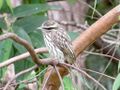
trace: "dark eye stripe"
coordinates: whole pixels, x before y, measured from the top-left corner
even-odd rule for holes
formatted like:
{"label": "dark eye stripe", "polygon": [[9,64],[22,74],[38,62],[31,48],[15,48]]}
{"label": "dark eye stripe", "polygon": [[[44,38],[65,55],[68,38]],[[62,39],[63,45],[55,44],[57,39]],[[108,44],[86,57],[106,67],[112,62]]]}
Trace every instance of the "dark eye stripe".
{"label": "dark eye stripe", "polygon": [[50,30],[55,28],[42,28],[48,30]]}
{"label": "dark eye stripe", "polygon": [[45,27],[47,28],[42,28],[48,30],[57,29],[57,27],[47,27],[49,28]]}

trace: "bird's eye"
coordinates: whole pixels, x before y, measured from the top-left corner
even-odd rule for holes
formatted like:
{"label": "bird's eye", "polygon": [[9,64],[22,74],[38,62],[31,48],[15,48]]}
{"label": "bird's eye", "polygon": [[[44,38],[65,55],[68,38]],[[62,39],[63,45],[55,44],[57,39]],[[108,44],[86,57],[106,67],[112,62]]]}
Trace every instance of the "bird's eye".
{"label": "bird's eye", "polygon": [[52,28],[48,27],[50,28],[45,28],[43,29],[50,30],[55,29],[51,27]]}
{"label": "bird's eye", "polygon": [[50,30],[54,30],[52,29],[56,30],[59,28],[57,27],[44,27],[43,29]]}
{"label": "bird's eye", "polygon": [[54,28],[47,28],[48,30],[52,30]]}

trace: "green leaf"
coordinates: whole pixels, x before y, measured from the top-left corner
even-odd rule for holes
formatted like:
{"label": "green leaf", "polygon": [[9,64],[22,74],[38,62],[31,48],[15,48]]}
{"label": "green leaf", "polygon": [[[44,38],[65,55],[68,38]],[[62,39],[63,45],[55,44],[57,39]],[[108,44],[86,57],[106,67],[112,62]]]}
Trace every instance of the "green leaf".
{"label": "green leaf", "polygon": [[120,14],[118,17],[118,20],[120,20]]}
{"label": "green leaf", "polygon": [[32,80],[34,76],[35,78],[36,74],[35,71],[33,71],[28,74],[30,75],[27,75],[25,79],[27,80],[31,80],[32,77]]}
{"label": "green leaf", "polygon": [[74,88],[72,84],[72,80],[68,77],[64,77],[63,81],[64,83],[64,89],[67,90],[74,90]]}
{"label": "green leaf", "polygon": [[22,85],[21,83],[17,89],[18,90],[24,90],[24,89],[26,86],[26,84],[22,83]]}
{"label": "green leaf", "polygon": [[5,40],[1,42],[0,43],[0,62],[5,60],[9,58],[12,46],[12,41],[10,40]]}
{"label": "green leaf", "polygon": [[11,0],[6,0],[6,2],[12,13],[13,13],[12,4],[11,5]]}
{"label": "green leaf", "polygon": [[5,30],[6,26],[6,25],[3,19],[4,18],[0,18],[0,28],[4,28]]}
{"label": "green leaf", "polygon": [[14,9],[14,15],[15,17],[19,17],[30,16],[30,15],[42,12],[46,12],[47,10],[54,9],[58,9],[60,8],[56,8],[59,6],[55,7],[57,6],[50,6],[47,4],[27,4],[19,6]]}
{"label": "green leaf", "polygon": [[[29,33],[29,35],[33,44],[34,48],[35,48],[45,47],[44,39],[43,38],[42,31],[40,30],[38,31],[36,31]],[[42,58],[46,58],[50,55],[47,53],[42,53],[44,54],[39,54],[39,57]]]}
{"label": "green leaf", "polygon": [[[15,72],[17,73],[28,68],[33,67],[31,66],[35,65],[34,61],[33,63],[31,57],[30,57],[26,59],[21,61],[15,62]],[[23,80],[27,78],[27,76],[31,73],[29,72],[25,74],[20,76],[20,77],[17,78],[17,81]]]}
{"label": "green leaf", "polygon": [[10,9],[11,7],[12,9],[11,1],[12,0],[6,0],[6,2]]}
{"label": "green leaf", "polygon": [[0,0],[0,10],[3,5],[3,0]]}
{"label": "green leaf", "polygon": [[120,62],[119,60],[118,69],[118,73],[120,70]]}
{"label": "green leaf", "polygon": [[29,36],[23,28],[17,26],[13,26],[14,33],[15,33],[22,38],[28,41],[31,46],[32,44],[31,40]]}
{"label": "green leaf", "polygon": [[43,36],[41,31],[36,31],[29,33],[31,39],[34,47],[37,48],[45,46]]}
{"label": "green leaf", "polygon": [[23,53],[26,52],[28,51],[24,48],[25,47],[15,42],[13,42],[14,47],[15,47],[21,55]]}
{"label": "green leaf", "polygon": [[68,0],[66,1],[73,5],[74,4],[78,1],[76,0]]}
{"label": "green leaf", "polygon": [[[12,42],[12,41],[8,39],[8,40],[1,41],[0,44],[0,62],[2,62],[9,58],[11,54]],[[4,75],[6,71],[6,68],[0,68],[0,77],[1,79]]]}
{"label": "green leaf", "polygon": [[[13,30],[17,35],[23,39],[24,39],[29,42],[30,45],[32,45],[31,39],[30,38],[26,32],[25,33],[24,29],[20,28],[22,27],[13,26]],[[21,45],[15,42],[13,43],[15,44],[13,44],[17,50],[21,53],[26,52],[27,51],[24,46]]]}
{"label": "green leaf", "polygon": [[[19,61],[15,63],[15,71],[16,73],[19,72],[27,68],[29,68],[35,64],[32,61],[30,57],[22,61]],[[14,33],[16,33],[17,35],[23,39],[27,40],[31,46],[32,44],[30,37],[29,36],[27,33],[26,33],[23,28],[14,25],[12,29],[13,29]],[[16,55],[20,54],[21,53],[28,51],[25,48],[25,47],[15,42],[13,43],[14,47],[16,48],[18,52],[16,52]],[[26,75],[23,75],[17,78],[17,80],[23,80],[24,78],[26,78]],[[28,75],[28,74],[27,74]]]}
{"label": "green leaf", "polygon": [[119,73],[114,82],[112,90],[119,90],[120,88],[120,73]]}
{"label": "green leaf", "polygon": [[37,27],[41,26],[41,25],[43,22],[44,21],[48,18],[44,16],[40,16],[36,15],[35,16],[31,16],[23,18],[15,22],[15,25],[21,27],[28,33],[32,32],[34,30],[38,30]]}

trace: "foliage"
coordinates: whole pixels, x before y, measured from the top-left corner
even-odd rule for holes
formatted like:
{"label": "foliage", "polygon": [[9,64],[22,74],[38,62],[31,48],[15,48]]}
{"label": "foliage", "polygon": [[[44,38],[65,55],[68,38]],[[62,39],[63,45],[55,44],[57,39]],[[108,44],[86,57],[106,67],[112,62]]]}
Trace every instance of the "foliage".
{"label": "foliage", "polygon": [[[113,76],[114,77],[119,76],[119,73],[117,72],[119,68],[116,68],[118,67],[116,66],[120,67],[120,63],[119,66],[118,65],[118,63],[114,62],[111,61],[114,60],[110,58],[108,61],[108,58],[104,58],[102,55],[98,54],[95,54],[98,53],[103,52],[103,51],[107,46],[106,47],[104,47],[101,49],[97,51],[98,50],[93,50],[95,53],[94,55],[94,53],[90,53],[87,57],[86,64],[85,64],[87,68],[88,68],[95,71],[101,72],[107,75]],[[91,24],[97,20],[103,15],[108,12],[108,11],[114,7],[118,4],[119,4],[119,1],[117,0],[90,0],[90,6],[91,4],[93,8],[90,8],[87,14],[86,18],[88,23]],[[102,75],[94,74],[96,73],[89,72],[89,74],[96,78],[98,80],[100,79],[100,81],[105,87],[106,85],[107,90],[112,90],[114,86],[114,89],[116,90],[120,90],[118,89],[119,87],[117,86],[120,86],[119,82],[118,84],[119,79],[117,78],[116,77],[115,81],[108,78],[103,77]],[[116,45],[116,44],[111,48],[115,48],[114,47],[118,49],[114,52],[120,51],[120,50]],[[119,25],[117,26],[113,26],[114,29],[119,29]],[[119,38],[119,36],[115,36],[117,37],[114,39],[116,42],[117,44],[117,38]],[[101,90],[101,89],[97,87],[97,89],[95,88],[95,90],[100,90]],[[112,34],[117,32],[114,31],[111,32]],[[108,39],[109,39],[113,36],[109,36]],[[94,87],[96,87],[93,83],[92,85]],[[96,9],[99,12],[95,12]],[[109,52],[106,53],[112,52],[111,51],[110,49]],[[100,78],[102,76],[101,80]],[[108,44],[108,48],[109,46]],[[120,55],[120,52],[119,53]],[[114,53],[113,54],[114,56]]]}
{"label": "foliage", "polygon": [[65,90],[74,90],[72,82],[70,78],[68,77],[64,77],[63,81],[65,86]]}
{"label": "foliage", "polygon": [[118,74],[118,76],[116,78],[115,82],[114,82],[112,90],[119,90],[120,88],[120,74]]}
{"label": "foliage", "polygon": [[[2,35],[4,32],[5,31],[9,32],[13,32],[22,38],[28,41],[30,45],[34,46],[36,48],[45,46],[44,45],[43,37],[41,33],[41,32],[37,30],[37,27],[41,25],[43,21],[44,21],[48,18],[45,15],[46,11],[50,9],[55,9],[55,7],[53,5],[52,7],[46,4],[47,3],[29,4],[24,4],[21,6],[20,6],[13,8],[10,0],[0,0],[0,8],[2,13],[6,13],[10,12],[8,13],[11,15],[7,16],[10,20],[6,21],[4,17],[2,18],[0,18],[0,30]],[[21,54],[27,51],[24,47],[13,41],[8,39],[9,40],[5,40],[1,42],[0,43],[0,62],[2,62],[10,58],[11,57]],[[15,65],[15,72],[17,73],[21,71],[34,65],[34,64],[31,59],[32,58],[27,58],[27,59],[23,61],[17,62],[13,65]],[[0,70],[0,79],[2,80],[4,75],[7,69],[3,68],[1,69]],[[22,76],[20,77],[22,78],[18,78],[18,80],[25,79],[28,75],[29,74]],[[41,54],[40,57],[46,57],[46,55]],[[5,8],[9,8],[6,12],[6,9]],[[6,25],[9,23],[10,23],[10,25]]]}

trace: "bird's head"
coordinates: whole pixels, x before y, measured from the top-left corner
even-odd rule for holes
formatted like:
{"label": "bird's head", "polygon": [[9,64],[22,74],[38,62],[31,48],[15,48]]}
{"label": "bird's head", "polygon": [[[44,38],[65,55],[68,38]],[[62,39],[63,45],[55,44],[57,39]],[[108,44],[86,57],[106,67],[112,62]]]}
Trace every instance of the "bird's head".
{"label": "bird's head", "polygon": [[43,23],[40,28],[39,26],[38,29],[41,29],[43,31],[50,31],[57,30],[58,26],[58,23],[56,21],[52,20],[48,20],[44,22]]}

